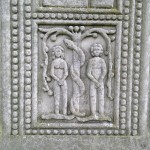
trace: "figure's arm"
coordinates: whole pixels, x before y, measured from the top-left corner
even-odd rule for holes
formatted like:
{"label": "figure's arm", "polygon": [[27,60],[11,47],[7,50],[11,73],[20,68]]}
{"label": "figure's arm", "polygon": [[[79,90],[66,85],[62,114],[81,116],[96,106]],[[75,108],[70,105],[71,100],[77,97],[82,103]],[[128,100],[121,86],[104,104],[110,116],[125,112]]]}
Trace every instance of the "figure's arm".
{"label": "figure's arm", "polygon": [[107,73],[107,69],[106,64],[104,60],[102,60],[102,74],[101,79],[103,80]]}
{"label": "figure's arm", "polygon": [[50,75],[51,75],[53,79],[59,82],[59,78],[54,74],[54,62],[52,62],[51,67]]}
{"label": "figure's arm", "polygon": [[64,60],[64,75],[62,80],[65,80],[67,78],[68,74],[68,69],[67,64]]}
{"label": "figure's arm", "polygon": [[88,62],[87,71],[87,76],[90,77],[88,78],[94,82],[94,83],[99,84],[98,80],[96,80],[93,76],[91,72],[92,72],[92,66],[91,61]]}

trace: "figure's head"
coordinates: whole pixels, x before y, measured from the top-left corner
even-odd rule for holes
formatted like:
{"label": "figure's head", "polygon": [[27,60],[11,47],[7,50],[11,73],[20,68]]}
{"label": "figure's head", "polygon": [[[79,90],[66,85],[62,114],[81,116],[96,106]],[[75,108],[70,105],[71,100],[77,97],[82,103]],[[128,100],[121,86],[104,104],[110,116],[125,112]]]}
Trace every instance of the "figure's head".
{"label": "figure's head", "polygon": [[63,47],[59,46],[54,46],[52,49],[52,51],[53,59],[58,58],[62,58],[63,60],[64,56],[64,51]]}
{"label": "figure's head", "polygon": [[98,57],[103,55],[103,48],[101,44],[97,43],[95,44],[93,44],[91,48],[91,55],[94,57]]}

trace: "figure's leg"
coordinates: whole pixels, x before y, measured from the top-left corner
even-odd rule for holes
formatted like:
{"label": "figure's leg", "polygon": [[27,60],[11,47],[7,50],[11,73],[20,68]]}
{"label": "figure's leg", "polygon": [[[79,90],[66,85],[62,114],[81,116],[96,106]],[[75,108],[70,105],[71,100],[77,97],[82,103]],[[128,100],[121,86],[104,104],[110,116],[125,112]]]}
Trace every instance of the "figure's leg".
{"label": "figure's leg", "polygon": [[98,89],[98,98],[99,108],[99,112],[102,116],[104,113],[104,83],[102,82],[101,81],[100,86]]}
{"label": "figure's leg", "polygon": [[96,90],[95,85],[93,82],[90,82],[90,97],[91,111],[92,115],[96,115],[96,101],[97,93],[96,95],[97,91],[96,93],[97,88]]}
{"label": "figure's leg", "polygon": [[63,101],[63,114],[66,115],[67,113],[67,85],[66,81],[64,81],[64,85],[60,87],[62,88]]}
{"label": "figure's leg", "polygon": [[59,110],[60,98],[60,86],[59,86],[57,81],[54,81],[54,93],[55,107],[55,114],[59,114]]}

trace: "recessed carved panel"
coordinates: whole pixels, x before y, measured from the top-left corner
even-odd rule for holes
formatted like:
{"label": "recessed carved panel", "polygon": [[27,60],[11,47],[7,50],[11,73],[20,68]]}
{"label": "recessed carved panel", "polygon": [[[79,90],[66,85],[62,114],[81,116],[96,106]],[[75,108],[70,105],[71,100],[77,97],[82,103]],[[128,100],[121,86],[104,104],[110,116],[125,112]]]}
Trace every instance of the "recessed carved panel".
{"label": "recessed carved panel", "polygon": [[[49,7],[45,9],[46,5],[57,5],[64,6],[56,1],[52,4],[51,1],[40,1],[39,7],[34,5],[35,1],[26,0],[24,7],[24,29],[22,35],[18,34],[17,18],[16,11],[17,8],[16,3],[12,3],[13,8],[12,17],[12,55],[13,59],[12,64],[12,74],[13,78],[12,85],[12,134],[19,134],[19,119],[18,114],[20,105],[18,95],[19,87],[18,89],[19,82],[24,83],[23,102],[24,111],[22,119],[24,119],[24,134],[74,134],[126,135],[138,135],[139,126],[138,122],[139,116],[139,81],[140,75],[141,25],[142,17],[142,2],[137,2],[135,14],[129,9],[131,1],[127,0],[122,4],[122,1],[90,1],[90,12],[88,13],[84,10],[85,13],[75,13],[74,10],[68,10],[68,13],[59,13],[50,12]],[[19,45],[16,39],[20,36],[24,37],[24,52],[21,53],[24,58],[24,68],[20,67],[25,75],[20,79],[17,71],[19,67],[18,64],[19,59],[16,50]],[[102,8],[106,10],[104,14],[97,12]],[[87,4],[85,0],[82,7],[85,7]],[[110,9],[115,6],[117,9]],[[109,13],[113,10],[115,13]],[[100,9],[94,7],[101,7]]]}

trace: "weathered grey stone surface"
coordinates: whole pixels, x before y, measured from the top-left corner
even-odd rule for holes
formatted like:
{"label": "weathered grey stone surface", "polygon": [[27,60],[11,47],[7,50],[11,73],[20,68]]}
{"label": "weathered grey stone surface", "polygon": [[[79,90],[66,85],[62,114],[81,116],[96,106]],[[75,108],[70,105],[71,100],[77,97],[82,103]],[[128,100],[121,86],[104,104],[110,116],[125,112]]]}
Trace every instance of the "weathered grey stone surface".
{"label": "weathered grey stone surface", "polygon": [[0,150],[35,150],[39,149],[44,150],[101,150],[150,150],[149,90],[149,83],[150,25],[150,0],[87,0],[64,1],[56,0],[0,0],[0,21],[0,51],[1,69],[0,73],[1,77],[0,100]]}

